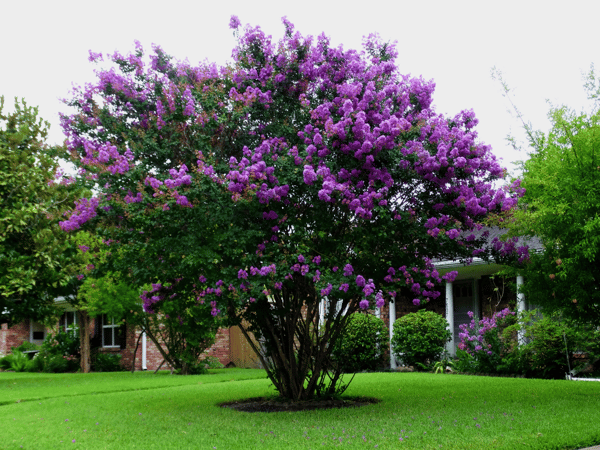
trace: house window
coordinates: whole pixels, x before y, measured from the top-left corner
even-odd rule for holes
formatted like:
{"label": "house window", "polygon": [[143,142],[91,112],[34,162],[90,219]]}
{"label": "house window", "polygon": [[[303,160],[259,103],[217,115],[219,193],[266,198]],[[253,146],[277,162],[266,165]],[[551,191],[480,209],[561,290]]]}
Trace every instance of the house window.
{"label": "house window", "polygon": [[72,332],[77,330],[77,311],[66,311],[61,317],[59,323],[59,328],[63,331],[68,332]]}
{"label": "house window", "polygon": [[120,347],[121,333],[123,332],[122,327],[122,323],[107,315],[102,315],[102,347]]}
{"label": "house window", "polygon": [[40,345],[42,344],[46,336],[45,330],[45,326],[43,324],[33,321],[32,321],[30,325],[30,342]]}

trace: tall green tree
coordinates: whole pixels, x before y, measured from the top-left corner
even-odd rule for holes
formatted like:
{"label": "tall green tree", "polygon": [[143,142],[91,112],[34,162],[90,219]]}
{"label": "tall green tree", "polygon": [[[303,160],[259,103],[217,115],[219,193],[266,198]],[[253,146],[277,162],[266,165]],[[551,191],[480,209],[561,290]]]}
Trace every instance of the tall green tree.
{"label": "tall green tree", "polygon": [[[511,226],[513,235],[536,237],[541,239],[544,248],[542,252],[530,255],[530,261],[521,269],[525,277],[524,292],[529,302],[550,311],[559,311],[570,317],[600,325],[600,110],[596,103],[590,113],[577,112],[566,106],[552,107],[548,113],[553,127],[548,133],[534,131],[529,124],[523,122],[532,151],[528,160],[523,163],[522,187],[526,189]],[[597,83],[592,70],[588,76],[587,86],[590,101],[598,97]]]}
{"label": "tall green tree", "polygon": [[76,191],[65,176],[58,181],[55,176],[59,167],[59,158],[65,150],[58,147],[49,147],[46,143],[48,123],[39,118],[37,108],[28,106],[25,101],[15,100],[14,112],[4,113],[4,97],[0,97],[0,323],[15,323],[25,319],[41,320],[54,312],[53,299],[67,288],[73,277],[64,268],[75,251],[72,239],[60,231],[58,222],[64,209],[71,204]]}

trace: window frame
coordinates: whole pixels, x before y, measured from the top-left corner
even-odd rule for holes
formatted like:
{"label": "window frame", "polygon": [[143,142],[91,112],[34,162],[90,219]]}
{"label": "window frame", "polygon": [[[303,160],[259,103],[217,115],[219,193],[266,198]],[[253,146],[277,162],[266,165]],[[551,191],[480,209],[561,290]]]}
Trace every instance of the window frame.
{"label": "window frame", "polygon": [[[120,348],[121,346],[118,340],[118,330],[121,328],[122,324],[121,322],[115,321],[114,317],[110,317],[106,314],[102,314],[101,319],[101,326],[102,348]],[[107,330],[110,329],[111,331],[112,345],[105,345],[105,330]]]}

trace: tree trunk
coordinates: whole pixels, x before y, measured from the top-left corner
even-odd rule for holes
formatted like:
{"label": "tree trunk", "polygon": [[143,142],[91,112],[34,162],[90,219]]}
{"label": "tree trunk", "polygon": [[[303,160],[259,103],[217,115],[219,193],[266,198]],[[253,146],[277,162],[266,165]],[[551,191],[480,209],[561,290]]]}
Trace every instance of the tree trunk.
{"label": "tree trunk", "polygon": [[[342,384],[342,373],[341,366],[331,359],[331,352],[346,326],[350,314],[356,310],[356,302],[345,301],[336,309],[334,301],[325,316],[323,326],[319,328],[319,297],[315,294],[313,285],[300,281],[292,291],[285,288],[272,296],[272,301],[258,301],[241,313],[241,318],[245,319],[249,325],[240,327],[250,346],[259,357],[270,379],[281,396],[292,401],[308,400],[317,397],[327,397],[342,393],[347,386]],[[345,314],[345,307],[349,309]]]}
{"label": "tree trunk", "polygon": [[79,331],[80,343],[80,366],[83,373],[89,373],[91,369],[90,330],[90,318],[86,310],[79,310],[80,327]]}

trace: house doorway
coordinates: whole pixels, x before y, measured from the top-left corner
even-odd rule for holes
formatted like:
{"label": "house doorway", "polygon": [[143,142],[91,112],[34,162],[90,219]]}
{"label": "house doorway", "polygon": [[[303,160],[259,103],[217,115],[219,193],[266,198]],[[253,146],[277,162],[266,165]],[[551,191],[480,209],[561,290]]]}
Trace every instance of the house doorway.
{"label": "house doorway", "polygon": [[467,313],[476,311],[474,303],[474,293],[472,280],[465,282],[458,282],[454,283],[453,288],[454,320],[454,342],[456,347],[460,342],[459,334],[460,332],[460,325],[466,324],[470,324],[471,319]]}

